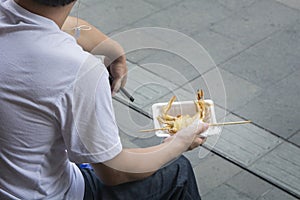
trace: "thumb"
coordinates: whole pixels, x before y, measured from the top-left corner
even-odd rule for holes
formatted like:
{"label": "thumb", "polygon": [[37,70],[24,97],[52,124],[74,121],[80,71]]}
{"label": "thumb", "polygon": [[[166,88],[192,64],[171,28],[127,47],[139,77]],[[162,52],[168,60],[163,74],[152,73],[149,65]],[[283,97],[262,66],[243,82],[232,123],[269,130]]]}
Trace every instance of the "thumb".
{"label": "thumb", "polygon": [[119,90],[121,86],[121,79],[120,78],[116,78],[112,81],[111,88],[112,96],[114,96]]}
{"label": "thumb", "polygon": [[197,135],[199,135],[207,130],[209,127],[208,123],[205,123],[201,121],[198,119],[197,119],[193,122],[192,126],[196,127],[195,128],[195,131]]}

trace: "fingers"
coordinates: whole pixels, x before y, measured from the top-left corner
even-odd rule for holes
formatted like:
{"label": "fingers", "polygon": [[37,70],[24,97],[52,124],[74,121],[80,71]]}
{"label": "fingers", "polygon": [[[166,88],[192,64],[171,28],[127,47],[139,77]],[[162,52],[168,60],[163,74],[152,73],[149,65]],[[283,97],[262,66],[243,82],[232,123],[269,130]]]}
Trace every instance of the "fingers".
{"label": "fingers", "polygon": [[113,62],[107,57],[104,58],[104,65],[107,67],[110,74],[110,80],[112,96],[114,96],[120,89],[120,87],[124,87],[126,83],[127,79],[127,71],[128,71],[125,57],[123,56],[113,61]]}
{"label": "fingers", "polygon": [[111,87],[112,96],[114,96],[120,89],[120,87],[124,87],[126,83],[127,77],[125,74],[123,77],[117,78],[112,78]]}
{"label": "fingers", "polygon": [[204,123],[202,122],[198,119],[196,120],[195,120],[191,126],[192,126],[194,130],[196,135],[199,135],[207,130],[209,127],[208,123]]}
{"label": "fingers", "polygon": [[209,124],[207,123],[198,123],[202,125],[200,125],[198,131],[198,135],[199,135],[204,132],[209,128]]}
{"label": "fingers", "polygon": [[206,139],[207,138],[201,138],[197,137],[197,139],[196,137],[190,146],[189,146],[188,150],[192,150],[200,146],[205,143]]}
{"label": "fingers", "polygon": [[112,96],[114,96],[119,90],[121,86],[121,79],[119,78],[120,79],[115,79],[112,81],[111,88]]}
{"label": "fingers", "polygon": [[210,126],[206,123],[204,123],[199,120],[195,120],[191,126],[193,127],[194,134],[194,138],[191,143],[188,149],[189,150],[193,150],[193,149],[198,147],[202,145],[206,140],[206,138],[202,137],[201,138],[201,133],[205,132],[208,128]]}
{"label": "fingers", "polygon": [[202,144],[201,145],[205,143],[207,139],[207,137],[201,137],[202,141]]}

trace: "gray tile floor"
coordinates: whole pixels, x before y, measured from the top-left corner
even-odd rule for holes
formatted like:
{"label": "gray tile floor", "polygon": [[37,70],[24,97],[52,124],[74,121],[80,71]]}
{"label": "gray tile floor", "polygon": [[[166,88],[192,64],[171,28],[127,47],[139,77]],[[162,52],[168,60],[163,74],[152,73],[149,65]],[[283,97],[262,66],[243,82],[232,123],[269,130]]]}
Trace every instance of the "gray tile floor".
{"label": "gray tile floor", "polygon": [[[300,0],[167,0],[163,1],[155,0],[80,0],[79,16],[93,24],[105,33],[117,40],[123,45],[127,53],[129,72],[127,88],[137,100],[131,105],[150,114],[152,103],[167,101],[174,94],[181,100],[194,100],[196,89],[203,88],[207,97],[215,102],[218,121],[241,120],[252,120],[253,124],[223,127],[221,136],[209,138],[205,146],[185,154],[191,161],[195,171],[200,192],[204,200],[225,199],[231,200],[239,199],[280,200],[300,198],[300,100]],[[160,143],[161,139],[152,133],[142,134],[137,131],[153,127],[152,120],[137,112],[114,99],[114,105],[124,147],[143,147]],[[143,27],[161,27],[155,29]],[[76,15],[76,8],[71,14]],[[118,94],[118,98],[124,98]]]}

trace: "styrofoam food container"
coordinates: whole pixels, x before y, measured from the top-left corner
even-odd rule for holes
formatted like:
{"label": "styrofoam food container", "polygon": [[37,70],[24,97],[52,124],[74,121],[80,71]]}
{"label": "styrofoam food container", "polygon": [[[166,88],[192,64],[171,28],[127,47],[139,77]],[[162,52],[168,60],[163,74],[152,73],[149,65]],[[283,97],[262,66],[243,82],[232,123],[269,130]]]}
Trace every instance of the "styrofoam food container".
{"label": "styrofoam food container", "polygon": [[[197,111],[197,108],[194,101],[182,101],[180,102],[174,102],[171,107],[171,109],[167,113],[173,116],[182,115],[190,115],[191,117],[195,115]],[[157,119],[158,116],[161,116],[161,114],[163,106],[167,105],[168,103],[169,102],[165,102],[163,103],[156,103],[152,105],[153,118],[154,124],[154,129],[158,129],[163,127],[162,125]],[[208,99],[204,101],[209,104],[210,104],[208,112],[209,114],[208,113],[209,118],[204,122],[211,123],[217,123],[216,119],[214,107],[214,104],[212,100]],[[202,133],[201,136],[204,137],[220,134],[221,130],[219,127],[213,127],[213,126],[208,128],[208,130]],[[170,135],[167,131],[163,130],[159,130],[155,132],[156,136],[161,137],[169,137]]]}

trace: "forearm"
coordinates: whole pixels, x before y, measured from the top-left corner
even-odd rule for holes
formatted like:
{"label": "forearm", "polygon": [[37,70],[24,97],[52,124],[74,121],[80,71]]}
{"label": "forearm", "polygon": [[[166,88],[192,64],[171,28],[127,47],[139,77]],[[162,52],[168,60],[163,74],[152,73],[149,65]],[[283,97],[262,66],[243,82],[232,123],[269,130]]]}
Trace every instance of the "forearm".
{"label": "forearm", "polygon": [[[167,142],[163,143],[159,145],[146,148],[142,148],[124,149],[119,156],[112,160],[104,164],[115,167],[117,166],[122,171],[134,173],[143,173],[147,172],[156,171],[164,165],[177,157],[181,154],[188,149],[189,144],[184,144],[178,140],[174,137],[173,139]],[[122,163],[121,167],[118,165]]]}
{"label": "forearm", "polygon": [[159,145],[146,148],[125,149],[117,156],[115,158],[100,165],[98,164],[93,164],[93,168],[95,169],[96,173],[101,179],[104,182],[109,185],[115,185],[123,183],[142,179],[147,177],[151,175],[160,168],[167,163],[176,158],[183,153],[190,146],[175,138],[165,143]]}
{"label": "forearm", "polygon": [[78,44],[85,50],[94,54],[107,56],[110,60],[114,61],[114,60],[124,56],[124,51],[122,47],[115,41],[111,39],[106,35],[103,33],[98,29],[84,20],[69,16],[66,20],[62,28],[62,30],[74,36],[75,32],[74,28],[80,26],[85,25],[91,28],[90,30],[82,30],[80,31],[80,35],[77,39]]}
{"label": "forearm", "polygon": [[121,151],[122,152],[112,159],[104,163],[100,163],[92,164],[94,169],[96,173],[99,177],[105,184],[112,185],[116,185],[122,183],[133,181],[145,178],[149,176],[166,164],[180,155],[188,149],[193,149],[201,144],[200,134],[208,129],[208,124],[205,124],[196,119],[191,125],[179,131],[173,136],[169,137],[165,142],[159,145],[146,148],[125,149]]}

